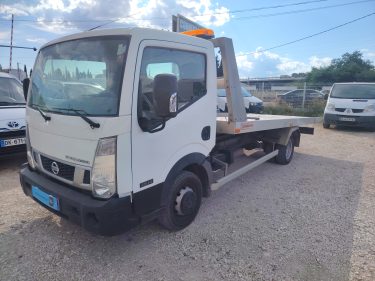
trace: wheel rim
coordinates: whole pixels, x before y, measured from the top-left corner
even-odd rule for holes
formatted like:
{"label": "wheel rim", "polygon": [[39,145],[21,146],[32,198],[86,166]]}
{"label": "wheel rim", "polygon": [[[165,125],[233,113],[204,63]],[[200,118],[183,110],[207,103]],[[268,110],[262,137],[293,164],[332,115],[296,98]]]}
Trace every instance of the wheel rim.
{"label": "wheel rim", "polygon": [[286,149],[286,159],[289,160],[292,154],[293,150],[293,144],[291,139],[289,139]]}
{"label": "wheel rim", "polygon": [[186,186],[179,191],[176,198],[174,208],[178,216],[185,216],[193,214],[196,208],[197,202],[197,196],[193,190],[193,189],[187,186]]}

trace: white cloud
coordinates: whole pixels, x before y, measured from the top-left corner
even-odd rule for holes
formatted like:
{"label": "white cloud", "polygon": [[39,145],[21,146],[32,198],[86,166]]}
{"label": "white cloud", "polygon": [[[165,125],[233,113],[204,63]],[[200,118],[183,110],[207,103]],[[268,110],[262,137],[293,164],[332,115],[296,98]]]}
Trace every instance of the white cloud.
{"label": "white cloud", "polygon": [[369,60],[374,64],[375,64],[375,51],[372,51],[368,49],[361,49],[360,51],[362,52],[364,59],[368,59]]}
{"label": "white cloud", "polygon": [[12,13],[19,16],[31,16],[46,20],[47,21],[37,23],[39,29],[58,34],[68,32],[74,27],[80,30],[85,30],[104,23],[109,20],[119,20],[115,23],[120,23],[124,26],[140,26],[166,29],[170,29],[172,14],[180,13],[205,26],[209,27],[220,26],[226,23],[230,20],[229,12],[228,8],[208,0],[113,0],[109,2],[105,0],[35,0],[33,4],[26,0],[20,3],[3,4],[0,8],[0,17],[5,17]]}
{"label": "white cloud", "polygon": [[38,23],[39,24],[34,27],[40,30],[45,31],[46,31],[51,33],[63,35],[67,33],[73,33],[78,31],[77,27],[71,23],[67,21],[62,22],[61,20],[57,19],[51,20],[53,21],[47,20],[43,18],[38,18]]}
{"label": "white cloud", "polygon": [[1,32],[0,30],[0,40],[2,41],[6,41],[10,40],[10,31]]}
{"label": "white cloud", "polygon": [[11,19],[11,16],[12,14],[16,16],[25,16],[29,14],[25,11],[24,6],[23,4],[15,3],[16,4],[8,5],[0,5],[0,15],[2,15],[2,18],[7,19]]}
{"label": "white cloud", "polygon": [[312,67],[320,67],[329,65],[332,59],[327,57],[320,58],[316,56],[313,56],[308,59],[308,62],[299,61],[286,56],[283,56],[273,52],[267,51],[261,52],[262,48],[258,47],[254,53],[238,53],[236,56],[240,77],[260,77],[271,76],[288,75],[293,73],[297,73],[306,72],[310,71]]}
{"label": "white cloud", "polygon": [[325,67],[331,64],[332,58],[328,57],[326,57],[320,58],[316,56],[313,56],[309,58],[310,64],[311,66],[316,68]]}
{"label": "white cloud", "polygon": [[47,43],[48,40],[44,38],[27,38],[25,39],[27,42],[36,43],[40,45],[44,45],[43,44]]}

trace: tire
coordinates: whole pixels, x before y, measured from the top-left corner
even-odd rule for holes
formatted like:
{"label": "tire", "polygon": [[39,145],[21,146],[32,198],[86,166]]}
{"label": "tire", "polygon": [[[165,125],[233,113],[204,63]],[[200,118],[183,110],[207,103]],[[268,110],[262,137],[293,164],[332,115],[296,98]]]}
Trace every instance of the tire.
{"label": "tire", "polygon": [[330,124],[328,123],[323,122],[323,128],[328,129],[330,128]]}
{"label": "tire", "polygon": [[165,199],[165,207],[161,212],[158,219],[160,224],[167,229],[173,231],[178,231],[188,226],[195,218],[200,208],[202,195],[202,184],[199,178],[194,173],[187,171],[182,171],[175,179],[172,185],[170,186]]}
{"label": "tire", "polygon": [[289,164],[293,157],[294,151],[294,143],[293,136],[291,136],[288,141],[287,146],[276,144],[276,149],[280,150],[279,151],[278,154],[275,158],[275,162],[282,165],[286,165]]}

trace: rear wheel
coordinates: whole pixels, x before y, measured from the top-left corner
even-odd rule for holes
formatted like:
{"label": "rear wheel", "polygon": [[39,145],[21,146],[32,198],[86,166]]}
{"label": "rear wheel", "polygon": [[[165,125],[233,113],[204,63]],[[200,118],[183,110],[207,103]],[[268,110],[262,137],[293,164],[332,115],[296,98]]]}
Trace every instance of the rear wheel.
{"label": "rear wheel", "polygon": [[170,230],[174,230],[174,231],[182,229],[188,226],[195,218],[200,208],[202,195],[202,184],[199,178],[194,173],[187,171],[182,171],[175,179],[172,185],[169,189],[165,203],[165,207],[159,216],[159,221],[161,225]]}
{"label": "rear wheel", "polygon": [[293,137],[290,137],[286,146],[282,145],[276,144],[276,149],[280,150],[279,151],[277,156],[275,157],[275,161],[276,163],[284,165],[289,164],[293,157],[294,151],[294,144]]}
{"label": "rear wheel", "polygon": [[328,123],[323,122],[323,128],[327,129],[330,128],[330,124]]}

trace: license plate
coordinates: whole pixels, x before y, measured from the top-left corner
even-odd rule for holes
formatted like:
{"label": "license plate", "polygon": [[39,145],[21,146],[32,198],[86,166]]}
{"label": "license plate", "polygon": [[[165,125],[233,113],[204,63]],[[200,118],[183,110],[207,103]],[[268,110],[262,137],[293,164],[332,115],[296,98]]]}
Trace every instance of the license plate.
{"label": "license plate", "polygon": [[345,117],[340,117],[339,120],[342,121],[355,122],[356,121],[355,118]]}
{"label": "license plate", "polygon": [[26,141],[24,137],[22,138],[6,139],[0,140],[0,147],[6,147],[20,145],[21,145],[26,143]]}
{"label": "license plate", "polygon": [[60,207],[58,198],[43,191],[39,188],[35,186],[32,186],[32,196],[40,202],[45,205],[57,211],[60,211]]}

